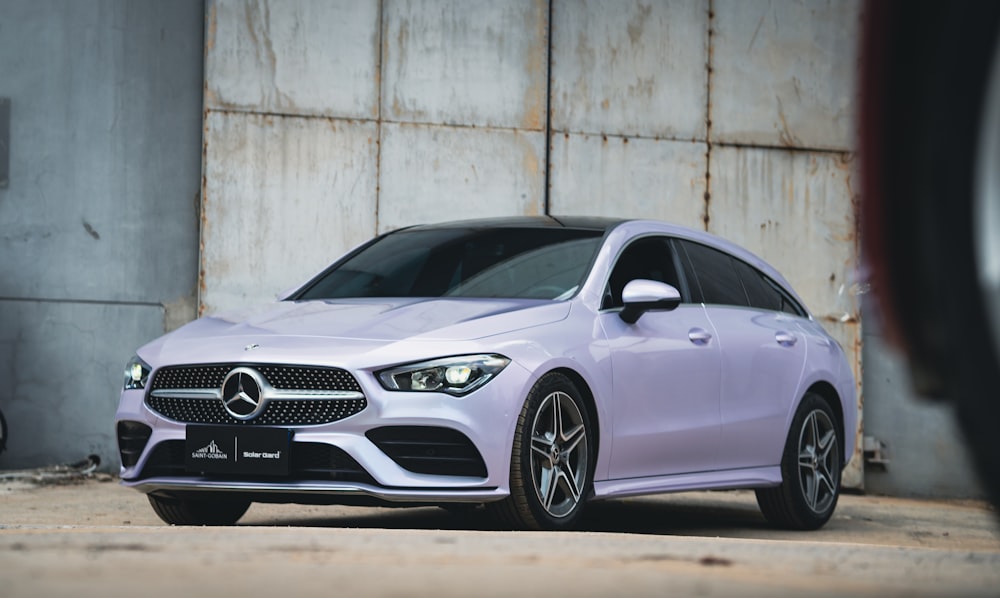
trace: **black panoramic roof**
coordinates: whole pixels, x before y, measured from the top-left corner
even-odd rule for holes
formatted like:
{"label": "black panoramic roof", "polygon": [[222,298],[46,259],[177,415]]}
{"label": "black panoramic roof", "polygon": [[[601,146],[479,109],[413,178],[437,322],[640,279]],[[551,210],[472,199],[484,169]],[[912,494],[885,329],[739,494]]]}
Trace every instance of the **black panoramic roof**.
{"label": "black panoramic roof", "polygon": [[578,216],[515,216],[513,217],[498,217],[466,220],[420,225],[408,228],[408,230],[418,230],[464,228],[468,229],[483,228],[565,228],[600,231],[605,231],[626,220],[617,218]]}

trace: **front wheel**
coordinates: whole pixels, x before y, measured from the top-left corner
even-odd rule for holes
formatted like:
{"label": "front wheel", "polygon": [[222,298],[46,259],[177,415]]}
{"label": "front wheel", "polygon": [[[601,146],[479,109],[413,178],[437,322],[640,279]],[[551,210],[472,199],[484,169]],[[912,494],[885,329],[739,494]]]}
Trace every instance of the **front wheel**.
{"label": "front wheel", "polygon": [[841,477],[841,452],[836,418],[830,406],[818,395],[809,392],[803,399],[793,419],[785,447],[781,465],[782,483],[776,487],[756,490],[757,502],[765,518],[774,525],[788,529],[807,530],[817,529],[825,524],[832,515],[839,497]]}
{"label": "front wheel", "polygon": [[510,474],[510,496],[503,501],[488,504],[490,511],[502,522],[515,529],[560,530],[572,528],[581,516],[585,499],[591,485],[594,444],[593,430],[581,393],[572,381],[562,374],[552,373],[541,378],[530,391],[518,419],[513,445]]}
{"label": "front wheel", "polygon": [[172,525],[192,525],[223,526],[232,525],[243,516],[250,506],[251,501],[239,498],[227,498],[193,499],[170,496],[161,496],[149,494],[148,499],[154,511],[165,522]]}

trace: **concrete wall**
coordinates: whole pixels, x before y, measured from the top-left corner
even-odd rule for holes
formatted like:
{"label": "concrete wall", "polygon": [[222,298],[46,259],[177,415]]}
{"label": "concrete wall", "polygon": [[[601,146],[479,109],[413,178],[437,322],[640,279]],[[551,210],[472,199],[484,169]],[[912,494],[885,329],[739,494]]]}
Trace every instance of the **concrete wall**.
{"label": "concrete wall", "polygon": [[[726,0],[649,2],[408,0],[266,1],[213,0],[208,3],[205,165],[200,308],[203,313],[264,300],[311,275],[340,253],[375,233],[409,224],[489,215],[567,213],[662,218],[715,232],[749,246],[788,274],[809,304],[851,353],[860,380],[860,321],[857,302],[849,289],[858,251],[850,150],[858,2],[809,2],[790,6]],[[861,485],[861,459],[853,461],[846,479],[852,485]]]}
{"label": "concrete wall", "polygon": [[[855,267],[858,252],[852,131],[859,1],[680,0],[600,2],[587,0],[208,0],[203,15],[197,3],[94,2],[67,4],[13,2],[1,16],[0,51],[16,59],[0,64],[1,95],[13,95],[15,139],[10,190],[0,191],[3,260],[0,264],[0,373],[9,391],[0,404],[13,422],[12,450],[0,463],[32,464],[91,452],[112,453],[109,425],[121,364],[134,347],[190,316],[195,288],[201,313],[267,300],[309,276],[343,251],[379,232],[407,224],[491,215],[576,213],[661,218],[705,229],[742,243],[784,271],[816,314],[853,355],[860,384],[864,362],[864,431],[890,445],[888,471],[864,470],[858,456],[845,481],[885,493],[978,496],[947,413],[914,402],[894,358],[862,331]],[[202,15],[205,25],[203,118],[199,96]],[[204,172],[197,222],[199,152]],[[36,439],[30,450],[17,436]]]}
{"label": "concrete wall", "polygon": [[193,317],[197,279],[199,190],[201,161],[201,99],[204,9],[200,2],[165,3],[118,0],[58,1],[8,0],[0,14],[0,96],[11,97],[10,186],[0,190],[0,405],[10,425],[8,451],[0,456],[0,468],[28,467],[77,460],[91,453],[99,455],[109,470],[118,465],[112,421],[122,383],[123,366],[138,345]]}

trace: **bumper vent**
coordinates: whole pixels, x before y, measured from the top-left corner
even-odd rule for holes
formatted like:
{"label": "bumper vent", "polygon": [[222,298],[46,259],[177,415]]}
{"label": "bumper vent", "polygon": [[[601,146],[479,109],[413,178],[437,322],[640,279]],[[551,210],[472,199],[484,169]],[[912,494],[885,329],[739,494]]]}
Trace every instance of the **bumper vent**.
{"label": "bumper vent", "polygon": [[120,421],[117,425],[117,437],[121,461],[123,467],[131,467],[135,466],[151,435],[152,429],[148,426],[139,422],[129,421]]}
{"label": "bumper vent", "polygon": [[366,435],[375,445],[401,467],[411,472],[425,474],[476,477],[487,477],[486,467],[481,455],[468,437],[453,429],[437,427],[403,426],[390,426],[367,431]]}

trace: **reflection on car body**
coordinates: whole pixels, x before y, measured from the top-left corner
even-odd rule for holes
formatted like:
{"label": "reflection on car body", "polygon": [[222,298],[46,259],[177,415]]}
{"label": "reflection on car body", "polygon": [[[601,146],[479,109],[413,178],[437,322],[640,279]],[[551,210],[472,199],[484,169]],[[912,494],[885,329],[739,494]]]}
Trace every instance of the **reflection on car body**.
{"label": "reflection on car body", "polygon": [[504,523],[516,529],[566,529],[575,525],[589,500],[705,488],[755,488],[763,514],[776,525],[809,530],[825,524],[836,506],[842,469],[852,452],[856,423],[854,382],[842,349],[819,325],[779,273],[751,253],[711,235],[656,221],[540,217],[479,220],[406,228],[383,235],[353,251],[282,300],[259,309],[208,316],[141,347],[127,369],[117,419],[123,483],[146,493],[155,511],[168,523],[225,524],[237,521],[252,501],[366,504],[483,504]]}

